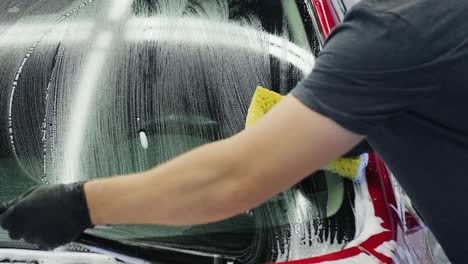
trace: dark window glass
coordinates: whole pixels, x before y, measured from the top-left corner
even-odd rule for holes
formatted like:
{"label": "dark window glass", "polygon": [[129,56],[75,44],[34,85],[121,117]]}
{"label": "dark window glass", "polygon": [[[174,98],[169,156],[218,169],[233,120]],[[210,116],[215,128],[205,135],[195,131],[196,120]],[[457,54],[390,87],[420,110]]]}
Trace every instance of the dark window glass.
{"label": "dark window glass", "polygon": [[[0,155],[0,201],[15,197],[35,184],[64,183],[142,171],[199,145],[231,136],[243,129],[249,103],[256,86],[260,85],[286,95],[312,68],[314,55],[319,49],[306,5],[302,1],[280,0],[91,0],[84,1],[25,0],[0,1]],[[354,198],[353,184],[333,174],[319,172],[288,191],[275,197],[260,207],[228,220],[208,225],[180,228],[153,226],[107,226],[90,231],[86,241],[102,246],[123,248],[127,247],[184,249],[210,255],[217,255],[242,262],[265,262],[304,258],[340,250],[354,237],[355,227],[352,209]],[[12,242],[0,231],[0,247],[35,248],[22,242]]]}

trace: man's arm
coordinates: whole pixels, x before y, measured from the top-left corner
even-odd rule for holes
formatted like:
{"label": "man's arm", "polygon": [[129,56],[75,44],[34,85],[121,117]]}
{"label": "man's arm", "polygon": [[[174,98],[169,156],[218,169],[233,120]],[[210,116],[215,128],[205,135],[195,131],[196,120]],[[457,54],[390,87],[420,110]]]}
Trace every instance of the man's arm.
{"label": "man's arm", "polygon": [[314,112],[292,97],[287,97],[252,127],[229,139],[201,147],[153,169],[142,173],[92,181],[84,185],[80,183],[38,186],[17,199],[0,205],[0,224],[9,234],[12,239],[22,239],[45,248],[54,248],[77,239],[86,229],[98,224],[146,224],[191,225],[211,222],[235,215],[260,204],[272,196],[290,187],[326,163],[338,157],[360,141],[363,137],[349,132],[330,120]]}
{"label": "man's arm", "polygon": [[84,187],[91,219],[94,224],[146,224],[191,225],[212,222],[232,216],[257,206],[272,196],[290,187],[323,165],[343,154],[363,139],[363,137],[349,132],[332,121],[312,111],[292,96],[288,96],[252,127],[228,139],[202,146],[175,159],[148,171],[133,175],[97,180],[86,183]]}

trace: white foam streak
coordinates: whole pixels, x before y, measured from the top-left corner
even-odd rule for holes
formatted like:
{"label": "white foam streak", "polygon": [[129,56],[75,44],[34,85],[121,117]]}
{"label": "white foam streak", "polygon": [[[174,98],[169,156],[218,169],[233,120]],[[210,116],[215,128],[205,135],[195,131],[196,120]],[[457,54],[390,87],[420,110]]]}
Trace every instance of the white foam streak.
{"label": "white foam streak", "polygon": [[[192,45],[204,45],[210,43],[217,46],[234,47],[250,50],[257,52],[261,51],[265,48],[244,40],[248,38],[257,38],[269,44],[269,50],[270,54],[284,61],[289,62],[307,74],[311,72],[314,64],[314,57],[310,52],[283,38],[251,28],[247,28],[237,24],[224,22],[216,22],[195,18],[176,18],[165,17],[161,18],[133,18],[127,22],[124,35],[127,41],[164,41],[176,43],[186,43]],[[18,24],[4,32],[0,41],[0,47],[14,45],[19,42],[30,42],[41,38],[44,32],[50,29],[50,25],[44,24]],[[89,39],[95,23],[83,21],[79,23],[60,23],[54,29],[54,33],[43,40],[43,44],[63,42],[63,37],[68,31],[74,34],[67,34],[67,42],[80,42]],[[117,0],[110,13],[109,19],[115,21],[123,18],[127,14],[131,4],[128,0]],[[201,37],[200,32],[210,32]]]}
{"label": "white foam streak", "polygon": [[130,8],[133,2],[132,0],[113,0],[112,4],[111,5],[111,9],[109,15],[108,20],[113,21],[118,21],[125,17],[128,13],[129,15]]}
{"label": "white foam streak", "polygon": [[[45,32],[47,32],[51,28],[50,24],[43,24],[39,23],[37,24],[19,23],[5,30],[5,27],[0,28],[0,32],[5,31],[5,32],[1,34],[0,43],[0,47],[16,46],[19,43],[25,43],[34,42],[42,38]],[[58,24],[54,27],[54,34],[50,34],[42,40],[42,44],[51,44],[63,41],[63,36],[69,32],[73,32],[73,34],[68,34],[67,41],[71,41],[75,42],[84,41],[89,38],[94,26],[94,23],[87,21],[83,21],[79,23],[65,23],[65,22]]]}
{"label": "white foam streak", "polygon": [[355,206],[354,211],[356,226],[356,237],[345,247],[348,248],[358,246],[362,243],[367,240],[372,236],[389,230],[382,227],[383,220],[375,215],[375,211],[373,203],[369,193],[367,181],[363,176],[362,182],[354,184],[355,188]]}
{"label": "white foam streak", "polygon": [[[304,74],[310,73],[314,65],[314,58],[312,53],[283,38],[251,28],[232,23],[222,22],[215,22],[197,18],[179,18],[163,17],[161,18],[134,18],[128,21],[125,35],[125,39],[135,41],[151,41],[168,42],[176,44],[181,43],[204,46],[209,43],[215,46],[237,48],[259,52],[263,51],[265,48],[262,43],[266,43],[271,55],[280,59],[288,62],[302,70]],[[246,41],[246,40],[258,39],[258,42]],[[207,34],[200,36],[200,32],[207,32]]]}
{"label": "white foam streak", "polygon": [[380,245],[374,250],[379,253],[391,259],[393,259],[395,256],[395,251],[397,247],[397,243],[394,241],[387,241]]}
{"label": "white foam streak", "polygon": [[114,35],[109,31],[105,31],[99,35],[95,42],[87,62],[84,67],[84,71],[80,82],[71,113],[70,124],[68,136],[65,146],[65,163],[63,177],[64,182],[75,182],[81,180],[79,174],[80,155],[89,114],[90,111],[92,111],[91,107],[96,86],[100,74],[104,66],[106,58],[108,54],[110,45]]}
{"label": "white foam streak", "polygon": [[[318,208],[304,196],[303,192],[297,192],[292,200],[288,202],[289,206],[287,214],[288,214],[289,222],[291,226],[291,233],[287,252],[279,255],[277,262],[292,260],[304,259],[325,254],[336,252],[342,249],[346,245],[344,244],[337,243],[337,238],[330,236],[322,241],[318,237],[313,231],[309,231],[307,227],[309,224],[312,228],[314,225],[313,220],[318,218]],[[320,224],[318,228],[319,230],[322,226]]]}

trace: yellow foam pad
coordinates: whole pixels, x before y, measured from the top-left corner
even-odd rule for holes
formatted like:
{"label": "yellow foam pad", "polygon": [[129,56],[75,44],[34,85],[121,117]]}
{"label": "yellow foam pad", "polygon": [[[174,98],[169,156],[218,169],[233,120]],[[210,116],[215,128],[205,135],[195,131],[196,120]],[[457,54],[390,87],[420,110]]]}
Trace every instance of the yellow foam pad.
{"label": "yellow foam pad", "polygon": [[[275,105],[284,98],[282,95],[259,86],[256,90],[249,108],[246,123],[246,127],[251,126],[267,113]],[[340,158],[324,166],[323,169],[334,172],[344,177],[354,180],[358,180],[364,173],[367,162],[367,155],[365,154],[358,157],[346,158]]]}
{"label": "yellow foam pad", "polygon": [[283,99],[283,96],[277,93],[264,88],[259,86],[256,90],[249,108],[246,123],[246,128],[252,125],[256,122],[268,112],[275,105],[281,100]]}
{"label": "yellow foam pad", "polygon": [[326,165],[323,169],[331,171],[336,173],[344,177],[348,178],[352,180],[358,180],[364,175],[365,171],[365,167],[367,166],[368,156],[367,154],[363,154],[357,157],[341,158],[333,161]]}

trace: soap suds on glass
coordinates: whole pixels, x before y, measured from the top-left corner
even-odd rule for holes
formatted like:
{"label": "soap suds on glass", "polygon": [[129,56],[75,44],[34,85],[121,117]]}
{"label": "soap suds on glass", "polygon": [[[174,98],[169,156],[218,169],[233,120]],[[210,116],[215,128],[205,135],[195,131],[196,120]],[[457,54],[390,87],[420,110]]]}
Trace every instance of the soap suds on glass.
{"label": "soap suds on glass", "polygon": [[[285,18],[283,13],[297,13],[298,7],[280,0],[275,8],[287,7],[286,11],[281,11],[274,21],[266,20],[264,12],[275,11],[268,6],[255,9],[265,1],[201,0],[107,0],[65,1],[41,0],[30,6],[18,6],[18,14],[29,14],[34,10],[34,16],[4,16],[0,9],[0,56],[8,62],[0,67],[1,113],[7,116],[6,120],[0,119],[0,139],[5,140],[16,166],[22,168],[18,175],[29,175],[29,181],[37,183],[63,183],[144,171],[200,145],[232,136],[243,129],[248,106],[257,85],[267,87],[283,94],[287,93],[312,69],[314,62],[304,29]],[[305,258],[341,250],[354,238],[354,218],[351,206],[355,201],[353,183],[345,184],[347,206],[335,216],[326,217],[327,194],[325,176],[319,175],[314,179],[309,179],[265,204],[231,220],[213,225],[180,229],[165,227],[110,227],[93,231],[96,235],[127,241],[143,237],[155,245],[164,245],[219,254],[233,254],[244,263],[270,262]],[[192,244],[180,236],[204,233],[209,239]],[[0,164],[0,178],[6,175]],[[357,199],[364,196],[358,193]]]}

